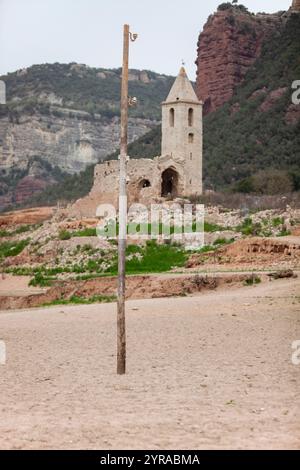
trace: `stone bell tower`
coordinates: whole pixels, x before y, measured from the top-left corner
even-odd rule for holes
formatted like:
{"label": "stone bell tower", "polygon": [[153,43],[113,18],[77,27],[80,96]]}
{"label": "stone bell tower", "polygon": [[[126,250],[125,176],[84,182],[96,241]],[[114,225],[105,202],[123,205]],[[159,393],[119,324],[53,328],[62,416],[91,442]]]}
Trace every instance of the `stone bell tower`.
{"label": "stone bell tower", "polygon": [[165,102],[162,103],[162,157],[168,156],[173,160],[175,165],[182,167],[182,179],[181,186],[185,195],[202,194],[202,156],[203,150],[202,111],[202,102],[199,101],[183,66]]}

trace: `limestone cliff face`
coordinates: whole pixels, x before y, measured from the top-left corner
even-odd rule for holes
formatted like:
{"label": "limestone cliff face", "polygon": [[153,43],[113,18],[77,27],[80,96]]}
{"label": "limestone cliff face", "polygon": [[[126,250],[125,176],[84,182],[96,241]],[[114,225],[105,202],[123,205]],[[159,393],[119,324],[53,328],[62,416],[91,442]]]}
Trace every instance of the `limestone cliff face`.
{"label": "limestone cliff face", "polygon": [[[11,178],[16,171],[23,176],[18,182],[13,191],[5,190],[4,185],[0,191],[0,210],[13,203],[21,204],[35,193],[40,191],[50,184],[56,182],[51,171],[46,171],[35,160],[42,160],[48,168],[58,168],[61,172],[76,173],[84,169],[90,164],[97,163],[116,150],[119,145],[119,118],[105,119],[96,116],[92,121],[87,113],[67,110],[63,113],[60,107],[60,116],[37,114],[28,116],[22,115],[17,122],[13,122],[7,117],[1,117],[0,122],[0,174],[5,178]],[[134,141],[146,133],[159,123],[158,121],[139,118],[129,118],[129,142]]]}
{"label": "limestone cliff face", "polygon": [[[8,172],[13,168],[26,169],[30,158],[41,157],[54,167],[59,167],[63,172],[74,173],[80,171],[89,164],[96,163],[117,149],[119,144],[119,118],[106,119],[96,118],[92,120],[86,119],[87,113],[72,111],[72,118],[70,113],[67,109],[64,116],[55,117],[36,114],[30,116],[22,115],[16,124],[7,117],[0,119],[0,169],[1,173]],[[132,141],[142,136],[159,122],[138,118],[130,118],[129,123],[129,140]]]}
{"label": "limestone cliff face", "polygon": [[242,82],[248,70],[260,55],[262,44],[275,29],[280,27],[284,20],[280,14],[268,15],[264,14],[253,15],[236,7],[232,7],[210,16],[199,38],[198,44],[197,69],[197,78],[196,89],[198,98],[204,102],[204,114],[208,113],[216,110],[232,97],[235,87]]}

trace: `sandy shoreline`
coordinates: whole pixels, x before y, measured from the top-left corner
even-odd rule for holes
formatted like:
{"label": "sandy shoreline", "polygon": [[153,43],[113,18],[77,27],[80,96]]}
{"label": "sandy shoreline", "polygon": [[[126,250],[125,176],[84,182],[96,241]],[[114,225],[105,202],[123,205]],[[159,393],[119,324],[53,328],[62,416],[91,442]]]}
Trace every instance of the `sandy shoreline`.
{"label": "sandy shoreline", "polygon": [[17,312],[0,312],[0,339],[6,342],[8,358],[6,366],[0,366],[0,449],[17,449],[170,449],[269,448],[273,449],[300,448],[300,368],[292,365],[292,342],[300,338],[300,280],[296,279],[279,281],[262,285],[207,293],[194,297],[171,299],[137,300],[128,302],[128,376],[120,378],[115,375],[115,304],[103,305],[64,307]]}

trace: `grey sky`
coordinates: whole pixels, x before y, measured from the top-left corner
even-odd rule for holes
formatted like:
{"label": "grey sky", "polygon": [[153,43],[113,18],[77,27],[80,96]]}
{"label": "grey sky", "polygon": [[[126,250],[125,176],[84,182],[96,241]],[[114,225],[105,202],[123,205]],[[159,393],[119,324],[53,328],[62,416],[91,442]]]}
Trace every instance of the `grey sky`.
{"label": "grey sky", "polygon": [[[139,33],[139,40],[132,46],[130,64],[131,68],[147,69],[166,74],[177,74],[182,59],[184,59],[191,79],[195,78],[195,68],[196,48],[198,35],[209,15],[214,12],[222,0],[59,0],[0,0],[0,75],[35,64],[49,62],[77,62],[98,67],[115,68],[120,66],[122,53],[122,24],[128,22],[134,31]],[[293,0],[245,0],[241,2],[254,12],[262,11],[271,12],[288,9]]]}

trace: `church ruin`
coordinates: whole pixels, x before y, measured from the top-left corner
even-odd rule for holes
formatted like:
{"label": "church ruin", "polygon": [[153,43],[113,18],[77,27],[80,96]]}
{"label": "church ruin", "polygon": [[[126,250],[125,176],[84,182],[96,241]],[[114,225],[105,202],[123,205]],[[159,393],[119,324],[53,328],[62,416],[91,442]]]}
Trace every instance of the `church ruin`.
{"label": "church ruin", "polygon": [[[203,139],[202,126],[202,102],[199,101],[183,67],[182,67],[165,102],[162,103],[162,147],[161,156],[153,158],[129,159],[127,166],[128,182],[127,186],[128,200],[129,204],[138,203],[146,204],[163,202],[163,200],[202,194],[202,143]],[[119,162],[115,160],[96,165],[94,176],[94,185],[89,195],[75,204],[76,211],[89,216],[95,215],[96,208],[101,204],[113,204],[116,208],[118,204],[119,174]]]}

